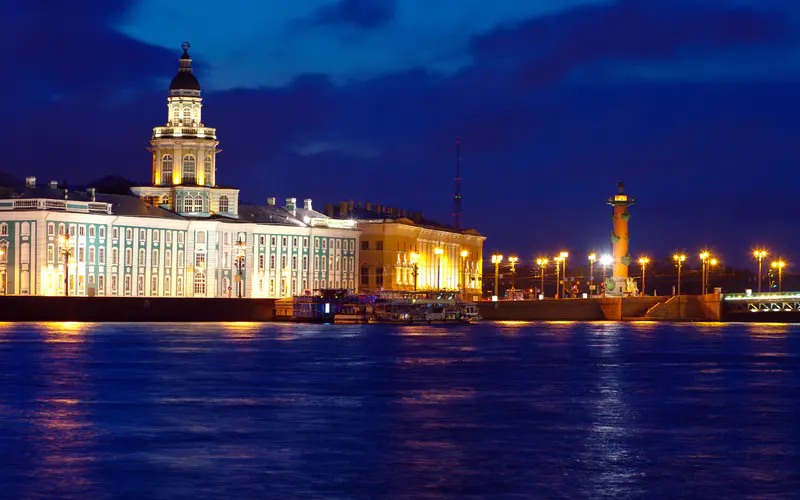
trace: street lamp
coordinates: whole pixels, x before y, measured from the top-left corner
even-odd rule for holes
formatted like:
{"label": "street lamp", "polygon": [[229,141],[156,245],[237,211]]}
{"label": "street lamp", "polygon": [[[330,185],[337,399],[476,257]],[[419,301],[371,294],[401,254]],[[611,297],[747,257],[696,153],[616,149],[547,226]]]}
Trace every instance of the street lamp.
{"label": "street lamp", "polygon": [[499,254],[493,254],[491,257],[491,262],[495,267],[495,277],[494,296],[498,298],[499,280],[499,266],[503,258],[503,256]]}
{"label": "street lamp", "polygon": [[563,274],[562,278],[563,282],[562,291],[566,297],[566,261],[569,255],[567,251],[564,251],[560,252],[559,257],[561,257],[563,265]]}
{"label": "street lamp", "polygon": [[413,271],[412,271],[414,282],[414,291],[417,292],[418,272],[418,260],[420,255],[413,251],[410,255]]}
{"label": "street lamp", "polygon": [[718,260],[715,258],[711,258],[708,265],[706,279],[706,284],[707,288],[710,280],[710,274],[712,269],[718,264]]}
{"label": "street lamp", "polygon": [[434,253],[437,257],[437,289],[441,291],[441,284],[440,280],[441,276],[441,256],[443,253],[443,249],[438,247],[434,249]]}
{"label": "street lamp", "polygon": [[763,258],[767,256],[768,252],[763,249],[756,249],[753,253],[754,257],[758,260],[758,292],[761,293],[762,281],[762,262]]}
{"label": "street lamp", "polygon": [[705,294],[707,289],[707,268],[706,261],[710,258],[710,253],[704,249],[699,256],[701,260],[702,265],[701,270],[701,294]]}
{"label": "street lamp", "polygon": [[589,254],[588,258],[590,265],[590,281],[593,285],[593,277],[594,279],[593,272],[593,266],[598,256],[594,253],[590,253],[592,254]]}
{"label": "street lamp", "polygon": [[512,256],[513,257],[509,257],[509,262],[511,263],[512,283],[512,290],[516,291],[515,283],[516,271],[515,267],[516,261],[517,263],[519,259],[518,257]]}
{"label": "street lamp", "polygon": [[686,255],[682,254],[673,254],[673,259],[676,263],[678,271],[677,295],[681,295],[681,274],[682,266],[686,259]]}
{"label": "street lamp", "polygon": [[243,279],[244,261],[244,252],[246,249],[246,244],[239,238],[235,245],[237,252],[237,268],[239,276],[238,285],[238,298],[242,298]]}
{"label": "street lamp", "polygon": [[779,260],[771,263],[771,267],[778,269],[778,283],[779,293],[783,292],[782,291],[782,269],[787,265],[780,257]]}
{"label": "street lamp", "polygon": [[65,296],[68,297],[69,295],[69,262],[70,258],[73,254],[73,250],[71,247],[73,236],[68,233],[67,234],[61,235],[59,239],[60,245],[60,251],[65,257],[64,267],[65,269]]}
{"label": "street lamp", "polygon": [[561,281],[560,277],[561,269],[561,263],[563,259],[560,255],[553,258],[556,269],[556,282],[557,288],[555,298],[559,300],[561,293]]}
{"label": "street lamp", "polygon": [[545,295],[544,292],[544,283],[545,269],[548,262],[548,259],[544,258],[538,258],[536,262],[540,267],[541,277],[541,287],[540,292],[544,298]]}
{"label": "street lamp", "polygon": [[639,264],[641,265],[642,277],[642,295],[646,295],[645,288],[645,274],[646,266],[650,261],[649,257],[644,256],[639,259]]}
{"label": "street lamp", "polygon": [[613,258],[610,254],[605,254],[600,257],[600,262],[602,266],[603,270],[603,279],[604,291],[603,295],[605,296],[605,287],[607,276],[606,271],[607,273],[607,267],[613,262]]}
{"label": "street lamp", "polygon": [[459,253],[462,259],[461,264],[461,270],[462,294],[466,294],[467,290],[466,277],[466,258],[469,254],[468,250],[463,250]]}

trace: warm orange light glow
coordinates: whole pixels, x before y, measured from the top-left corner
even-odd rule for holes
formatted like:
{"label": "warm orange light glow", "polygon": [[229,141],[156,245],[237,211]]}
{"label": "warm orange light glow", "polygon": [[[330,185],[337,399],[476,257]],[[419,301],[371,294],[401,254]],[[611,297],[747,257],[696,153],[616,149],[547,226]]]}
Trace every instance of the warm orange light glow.
{"label": "warm orange light glow", "polygon": [[643,265],[647,265],[650,261],[650,260],[648,257],[644,256],[639,259],[639,264],[645,266]]}
{"label": "warm orange light glow", "polygon": [[718,261],[716,258],[712,258],[709,262],[711,266],[713,266],[717,265]]}
{"label": "warm orange light glow", "polygon": [[542,266],[544,266],[549,262],[547,258],[538,258],[536,261],[537,265]]}
{"label": "warm orange light glow", "polygon": [[491,263],[494,264],[498,264],[503,261],[503,256],[499,254],[493,254],[491,257]]}
{"label": "warm orange light glow", "polygon": [[682,254],[674,254],[673,257],[674,261],[681,263],[685,261],[686,259],[686,255]]}
{"label": "warm orange light glow", "polygon": [[710,254],[708,251],[703,251],[699,256],[702,261],[704,261],[709,258]]}
{"label": "warm orange light glow", "polygon": [[434,249],[434,254],[437,255],[442,255],[444,252],[442,248],[437,247],[437,248]]}
{"label": "warm orange light glow", "polygon": [[771,267],[776,268],[782,268],[786,266],[786,264],[784,261],[780,260],[779,261],[775,261],[771,263]]}
{"label": "warm orange light glow", "polygon": [[411,262],[413,263],[417,263],[420,255],[418,253],[414,252],[413,251],[410,255]]}
{"label": "warm orange light glow", "polygon": [[596,261],[597,257],[598,256],[594,253],[590,253],[592,254],[589,254],[588,259],[592,263]]}
{"label": "warm orange light glow", "polygon": [[568,258],[569,254],[567,253],[569,252],[563,251],[558,255],[563,259],[564,259]]}
{"label": "warm orange light glow", "polygon": [[767,256],[768,252],[764,249],[755,249],[753,253],[754,257],[760,260]]}

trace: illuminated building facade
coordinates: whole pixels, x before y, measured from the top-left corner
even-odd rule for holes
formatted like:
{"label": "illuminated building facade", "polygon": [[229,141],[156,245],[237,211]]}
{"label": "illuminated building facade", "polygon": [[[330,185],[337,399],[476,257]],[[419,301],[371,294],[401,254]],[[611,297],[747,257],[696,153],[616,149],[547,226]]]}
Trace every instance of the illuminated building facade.
{"label": "illuminated building facade", "polygon": [[152,160],[152,185],[131,188],[133,195],[116,195],[85,191],[66,191],[54,181],[42,186],[31,176],[24,185],[0,195],[0,294],[101,296],[220,297],[264,297],[286,297],[321,288],[358,288],[357,272],[360,234],[353,219],[336,220],[314,210],[308,198],[299,207],[295,198],[287,198],[284,205],[277,205],[273,197],[263,206],[239,205],[239,190],[216,185],[218,142],[215,129],[203,125],[201,87],[193,73],[186,43],[177,75],[170,85],[167,124],[154,128],[151,144]]}
{"label": "illuminated building facade", "polygon": [[473,229],[461,230],[426,219],[421,212],[408,212],[402,209],[350,202],[341,202],[338,206],[328,205],[323,210],[327,215],[344,220],[351,219],[357,221],[361,234],[358,276],[359,288],[363,291],[394,290],[463,290],[467,296],[480,296],[482,288],[482,248],[485,237]]}

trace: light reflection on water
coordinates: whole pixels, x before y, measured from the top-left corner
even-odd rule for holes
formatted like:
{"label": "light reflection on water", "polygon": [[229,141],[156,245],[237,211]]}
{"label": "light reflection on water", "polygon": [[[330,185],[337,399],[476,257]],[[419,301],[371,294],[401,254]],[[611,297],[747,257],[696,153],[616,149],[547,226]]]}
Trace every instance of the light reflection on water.
{"label": "light reflection on water", "polygon": [[541,497],[571,498],[708,496],[789,496],[799,487],[800,437],[794,421],[800,410],[799,328],[791,325],[660,324],[654,323],[502,322],[453,328],[373,325],[307,325],[246,323],[100,324],[76,323],[0,324],[0,481],[8,498],[161,498],[195,496],[223,498],[464,498]]}

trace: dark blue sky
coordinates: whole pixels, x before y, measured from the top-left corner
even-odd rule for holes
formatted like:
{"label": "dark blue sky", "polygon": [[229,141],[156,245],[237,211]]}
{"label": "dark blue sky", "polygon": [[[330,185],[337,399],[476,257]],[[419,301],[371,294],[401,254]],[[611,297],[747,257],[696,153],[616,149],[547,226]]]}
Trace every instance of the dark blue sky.
{"label": "dark blue sky", "polygon": [[152,127],[165,123],[167,86],[176,71],[180,43],[189,39],[205,98],[204,123],[217,128],[221,143],[218,182],[241,187],[245,199],[261,203],[267,196],[313,198],[316,204],[352,199],[419,210],[442,221],[451,221],[455,136],[462,135],[464,222],[488,236],[486,249],[530,258],[566,247],[575,254],[610,249],[610,209],[604,202],[621,179],[638,201],[632,219],[632,254],[666,255],[679,248],[694,254],[707,244],[729,262],[746,263],[752,246],[761,243],[791,259],[800,247],[796,210],[800,60],[800,5],[794,0],[348,0],[187,2],[86,0],[68,6],[37,1],[7,7],[0,31],[6,71],[0,82],[0,107],[6,125],[0,138],[5,155],[1,171],[81,183],[111,172],[136,180],[149,180],[150,158],[146,150]]}

